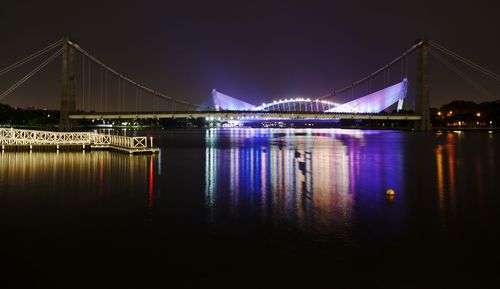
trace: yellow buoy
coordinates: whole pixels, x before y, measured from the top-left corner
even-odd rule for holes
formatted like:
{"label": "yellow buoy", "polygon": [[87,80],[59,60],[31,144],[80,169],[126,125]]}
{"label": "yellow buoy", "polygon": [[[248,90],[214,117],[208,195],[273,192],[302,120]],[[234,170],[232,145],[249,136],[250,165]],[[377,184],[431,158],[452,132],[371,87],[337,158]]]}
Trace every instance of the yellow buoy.
{"label": "yellow buoy", "polygon": [[389,189],[386,191],[386,195],[390,196],[394,196],[395,195],[395,191],[393,189]]}

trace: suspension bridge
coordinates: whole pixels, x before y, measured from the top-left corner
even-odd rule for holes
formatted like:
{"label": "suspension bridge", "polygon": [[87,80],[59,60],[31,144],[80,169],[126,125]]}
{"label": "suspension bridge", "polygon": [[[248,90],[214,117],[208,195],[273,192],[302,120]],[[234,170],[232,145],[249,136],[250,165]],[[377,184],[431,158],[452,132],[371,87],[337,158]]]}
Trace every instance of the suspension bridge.
{"label": "suspension bridge", "polygon": [[[214,89],[206,104],[198,104],[186,99],[170,96],[136,81],[112,68],[85,50],[67,36],[0,70],[0,77],[38,58],[46,57],[39,65],[0,94],[1,101],[58,57],[62,56],[59,130],[64,131],[75,131],[78,120],[190,118],[197,118],[251,122],[271,120],[308,120],[313,121],[349,119],[354,120],[389,120],[413,122],[415,130],[426,131],[431,129],[429,106],[429,54],[451,70],[483,94],[492,98],[496,97],[445,58],[445,56],[455,59],[495,81],[500,82],[500,76],[439,44],[431,40],[421,39],[400,55],[374,72],[342,88],[317,97],[298,97],[278,99],[257,105],[223,93]],[[57,136],[46,133],[3,131],[0,137],[3,146],[22,143],[24,145],[51,144],[54,139],[57,143],[80,136]],[[107,143],[108,146],[120,147],[131,152],[146,149],[121,145],[134,143],[134,139],[122,142]],[[104,138],[90,135],[86,140],[86,145],[103,146],[97,139]],[[413,102],[407,100],[411,83],[415,89]],[[409,70],[411,60],[415,61],[415,68]],[[17,137],[22,137],[18,143],[12,140]],[[49,135],[52,139],[39,139]],[[410,81],[410,75],[415,76]]]}

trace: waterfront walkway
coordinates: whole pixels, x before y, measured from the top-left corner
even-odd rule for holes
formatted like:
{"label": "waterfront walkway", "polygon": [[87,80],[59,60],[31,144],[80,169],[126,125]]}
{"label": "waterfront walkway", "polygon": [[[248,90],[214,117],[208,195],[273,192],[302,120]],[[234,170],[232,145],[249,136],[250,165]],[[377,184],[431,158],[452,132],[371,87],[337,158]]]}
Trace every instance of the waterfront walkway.
{"label": "waterfront walkway", "polygon": [[148,143],[147,137],[132,137],[104,134],[92,132],[60,132],[5,128],[0,128],[0,143],[2,151],[9,150],[54,150],[58,151],[61,149],[106,149],[124,152],[131,154],[146,153],[156,153],[160,149],[152,146],[152,143]]}

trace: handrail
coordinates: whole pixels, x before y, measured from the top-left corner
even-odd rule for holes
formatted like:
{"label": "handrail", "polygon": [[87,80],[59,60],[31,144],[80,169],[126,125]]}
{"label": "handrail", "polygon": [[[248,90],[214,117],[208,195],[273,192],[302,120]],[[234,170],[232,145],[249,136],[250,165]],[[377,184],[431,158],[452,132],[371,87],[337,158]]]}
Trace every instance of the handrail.
{"label": "handrail", "polygon": [[132,137],[113,135],[109,135],[93,132],[57,132],[7,128],[0,128],[0,145],[85,145],[108,146],[113,146],[132,149],[136,149],[147,148],[147,137]]}

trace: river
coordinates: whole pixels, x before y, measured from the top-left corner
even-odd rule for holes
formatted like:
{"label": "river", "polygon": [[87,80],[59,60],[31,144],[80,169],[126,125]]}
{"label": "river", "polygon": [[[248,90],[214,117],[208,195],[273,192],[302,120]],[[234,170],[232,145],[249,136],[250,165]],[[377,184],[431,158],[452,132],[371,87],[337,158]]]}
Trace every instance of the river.
{"label": "river", "polygon": [[[425,133],[393,131],[330,129],[212,129],[202,130],[171,130],[134,132],[154,136],[154,141],[161,149],[160,154],[135,156],[107,151],[77,152],[0,153],[0,254],[2,262],[0,285],[9,282],[11,288],[457,288],[493,288],[499,284],[500,228],[500,139],[499,133],[477,132],[441,132]],[[387,189],[395,190],[395,197],[386,196]]]}

